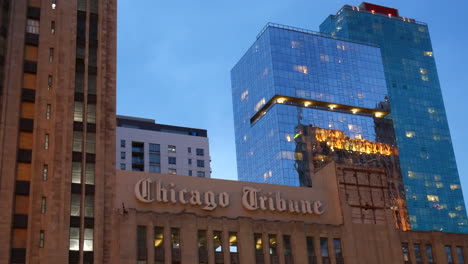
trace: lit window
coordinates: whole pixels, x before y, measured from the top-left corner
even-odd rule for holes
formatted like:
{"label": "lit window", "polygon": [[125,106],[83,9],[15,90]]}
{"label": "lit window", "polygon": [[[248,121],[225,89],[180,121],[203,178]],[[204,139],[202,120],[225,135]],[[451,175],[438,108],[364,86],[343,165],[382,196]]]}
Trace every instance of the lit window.
{"label": "lit window", "polygon": [[414,173],[415,172],[409,171],[408,172],[408,176],[409,178],[413,178],[415,176]]}
{"label": "lit window", "polygon": [[436,188],[443,188],[443,183],[437,182],[439,183],[434,184],[436,185]]}
{"label": "lit window", "polygon": [[54,48],[50,48],[49,51],[49,62],[53,62],[54,58]]}
{"label": "lit window", "polygon": [[238,252],[238,246],[237,237],[237,233],[235,232],[229,232],[229,251],[232,252]]}
{"label": "lit window", "polygon": [[180,248],[180,230],[177,228],[171,228],[171,248],[173,249]]}
{"label": "lit window", "polygon": [[269,245],[269,254],[273,256],[274,256],[278,255],[277,248],[277,240],[276,235],[272,234],[270,234],[268,235]]}
{"label": "lit window", "polygon": [[69,250],[72,251],[79,251],[80,230],[80,228],[76,227],[71,227],[70,230]]}
{"label": "lit window", "polygon": [[43,178],[42,176],[43,181],[46,181],[48,177],[48,166],[49,165],[45,164],[43,166]]}
{"label": "lit window", "polygon": [[301,43],[297,41],[291,41],[291,48],[295,49],[300,48],[301,48]]}
{"label": "lit window", "polygon": [[29,33],[35,34],[39,34],[39,20],[29,19],[27,21],[26,32]]}
{"label": "lit window", "polygon": [[80,162],[73,162],[72,165],[72,183],[81,183],[81,178],[82,166]]}
{"label": "lit window", "polygon": [[54,76],[50,75],[48,77],[48,89],[51,89],[53,84],[53,77]]}
{"label": "lit window", "polygon": [[325,54],[320,54],[320,57],[321,61],[328,62],[330,61],[329,56]]}
{"label": "lit window", "polygon": [[95,124],[96,122],[96,105],[92,104],[88,104],[87,107],[87,123],[91,123]]}
{"label": "lit window", "polygon": [[303,65],[296,65],[295,67],[294,65],[294,70],[301,73],[306,74],[308,74],[308,67]]}
{"label": "lit window", "polygon": [[40,231],[40,239],[39,246],[40,248],[44,248],[45,235],[44,231]]}
{"label": "lit window", "polygon": [[47,104],[46,113],[46,119],[49,120],[50,120],[51,116],[51,105],[49,104]]}
{"label": "lit window", "polygon": [[433,52],[431,51],[426,51],[425,53],[424,51],[424,56],[427,56],[432,57],[433,56]]}
{"label": "lit window", "polygon": [[424,68],[420,68],[420,73],[423,74],[427,74],[427,70]]}
{"label": "lit window", "polygon": [[86,194],[85,199],[85,206],[84,210],[85,214],[85,217],[94,217],[94,195],[91,194],[91,195]]}
{"label": "lit window", "polygon": [[433,114],[437,111],[433,108],[428,108],[428,113]]}
{"label": "lit window", "polygon": [[95,181],[95,164],[93,163],[86,163],[85,176],[85,184],[92,185],[94,185]]}
{"label": "lit window", "polygon": [[427,75],[422,75],[421,78],[423,81],[429,81],[429,79]]}
{"label": "lit window", "polygon": [[408,245],[407,243],[402,243],[401,245],[402,249],[403,259],[405,264],[408,263],[410,263],[410,257]]}
{"label": "lit window", "polygon": [[415,132],[411,131],[407,131],[406,133],[406,137],[411,138],[413,138],[415,136]]}
{"label": "lit window", "polygon": [[81,199],[81,195],[79,194],[72,194],[71,197],[71,208],[70,215],[73,216],[80,216],[80,211]]}
{"label": "lit window", "polygon": [[168,152],[175,153],[176,153],[176,146],[173,145],[169,145],[168,148]]}
{"label": "lit window", "polygon": [[81,102],[76,102],[75,100],[74,107],[74,121],[79,122],[83,122],[83,103]]}
{"label": "lit window", "polygon": [[244,101],[247,97],[249,93],[249,91],[247,90],[245,91],[241,94],[241,101]]}
{"label": "lit window", "polygon": [[51,7],[54,11],[56,9],[57,3],[56,5],[56,0],[52,0],[52,4]]}
{"label": "lit window", "polygon": [[455,218],[457,215],[457,214],[452,212],[450,213],[449,214],[450,219],[451,218]]}
{"label": "lit window", "polygon": [[434,175],[434,180],[436,181],[440,181],[441,180],[441,176],[439,175]]}
{"label": "lit window", "polygon": [[91,228],[85,228],[84,233],[84,238],[83,251],[93,251],[93,229]]}
{"label": "lit window", "polygon": [[451,191],[452,190],[460,189],[460,185],[458,184],[451,184],[450,187]]}
{"label": "lit window", "polygon": [[96,134],[94,133],[87,133],[86,140],[86,153],[88,153],[95,154],[96,136]]}
{"label": "lit window", "polygon": [[427,200],[430,201],[437,202],[439,201],[439,197],[435,195],[427,195]]}
{"label": "lit window", "polygon": [[177,174],[177,170],[172,168],[169,168],[168,171],[169,174]]}
{"label": "lit window", "polygon": [[222,232],[220,231],[213,231],[213,239],[214,251],[217,252],[222,252]]}
{"label": "lit window", "polygon": [[49,149],[49,134],[45,134],[44,149],[47,150]]}
{"label": "lit window", "polygon": [[263,98],[255,105],[254,109],[256,112],[259,111],[262,106],[266,104],[266,102],[265,98]]}

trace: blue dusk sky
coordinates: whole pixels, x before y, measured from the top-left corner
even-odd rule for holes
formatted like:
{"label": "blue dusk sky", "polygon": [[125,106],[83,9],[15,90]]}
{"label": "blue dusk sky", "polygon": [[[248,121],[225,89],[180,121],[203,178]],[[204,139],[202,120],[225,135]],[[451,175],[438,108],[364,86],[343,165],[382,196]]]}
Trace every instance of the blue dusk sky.
{"label": "blue dusk sky", "polygon": [[[190,0],[172,1],[150,0],[118,0],[118,49],[117,114],[155,119],[158,123],[207,129],[209,138],[212,163],[212,178],[237,180],[233,118],[231,94],[230,70],[253,43],[256,36],[268,21],[317,31],[321,22],[330,14],[335,14],[344,4],[359,5],[362,1],[350,0],[237,0],[233,1],[213,0]],[[466,19],[467,0],[434,1],[422,0],[376,0],[371,2],[399,9],[400,15],[428,23],[457,161],[466,201],[468,197],[468,119],[466,115],[468,88],[468,71],[466,65],[468,61],[468,23]]]}

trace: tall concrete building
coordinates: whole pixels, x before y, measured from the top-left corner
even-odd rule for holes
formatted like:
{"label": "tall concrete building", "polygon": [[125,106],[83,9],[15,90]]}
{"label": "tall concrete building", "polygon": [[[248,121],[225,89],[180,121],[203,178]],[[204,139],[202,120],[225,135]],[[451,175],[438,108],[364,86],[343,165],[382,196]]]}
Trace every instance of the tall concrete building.
{"label": "tall concrete building", "polygon": [[109,257],[110,232],[109,217],[113,193],[104,191],[113,184],[115,173],[115,109],[116,39],[116,0],[18,0],[10,1],[2,0],[0,15],[0,73],[1,77],[0,118],[0,225],[0,263],[105,263]]}
{"label": "tall concrete building", "polygon": [[345,5],[336,15],[329,16],[320,26],[320,31],[335,37],[367,42],[380,47],[389,100],[392,109],[390,117],[394,121],[396,140],[400,157],[403,179],[408,201],[408,207],[412,227],[417,230],[435,230],[468,233],[468,221],[455,158],[435,61],[436,52],[433,50],[427,24],[400,15],[397,9],[364,3],[358,7]]}
{"label": "tall concrete building", "polygon": [[123,116],[117,116],[116,147],[116,168],[122,170],[143,171],[168,174],[174,174],[210,178],[211,173],[210,160],[209,143],[206,130],[193,128],[175,126],[156,123],[154,119],[148,119]]}

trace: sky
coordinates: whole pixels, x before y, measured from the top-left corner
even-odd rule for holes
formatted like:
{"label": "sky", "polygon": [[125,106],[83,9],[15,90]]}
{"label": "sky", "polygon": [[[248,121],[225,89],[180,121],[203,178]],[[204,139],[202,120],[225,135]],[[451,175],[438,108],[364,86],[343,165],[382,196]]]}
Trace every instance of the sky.
{"label": "sky", "polygon": [[[253,43],[260,30],[269,22],[283,24],[318,31],[320,23],[330,14],[334,14],[345,4],[358,6],[362,1],[348,0],[201,0],[164,1],[160,0],[118,0],[117,114],[155,119],[157,123],[207,129],[210,147],[212,178],[237,180],[237,175],[230,76],[230,70]],[[399,9],[400,15],[428,23],[440,80],[465,200],[468,205],[468,120],[466,107],[468,91],[468,71],[466,65],[468,61],[468,23],[465,19],[468,1],[464,0],[431,1],[425,0],[374,0],[373,3]]]}

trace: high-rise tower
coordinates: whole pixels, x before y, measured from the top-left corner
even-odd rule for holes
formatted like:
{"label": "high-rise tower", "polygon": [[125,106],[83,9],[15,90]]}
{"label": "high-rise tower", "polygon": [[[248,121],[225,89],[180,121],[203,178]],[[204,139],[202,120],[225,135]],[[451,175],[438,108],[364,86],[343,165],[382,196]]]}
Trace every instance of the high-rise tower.
{"label": "high-rise tower", "polygon": [[115,125],[116,23],[116,0],[2,0],[1,4],[0,61],[1,86],[0,111],[0,234],[0,263],[106,263],[109,257],[109,242],[111,202],[113,194],[104,190],[114,182]]}
{"label": "high-rise tower", "polygon": [[468,232],[468,222],[446,115],[434,57],[428,26],[413,19],[400,16],[397,9],[364,3],[359,7],[345,6],[335,15],[329,16],[320,26],[321,32],[357,41],[365,41],[380,47],[389,99],[392,111],[390,117],[394,123],[396,139],[400,155],[401,167],[412,228],[416,230],[438,230],[448,232]]}

